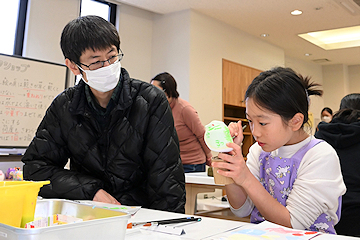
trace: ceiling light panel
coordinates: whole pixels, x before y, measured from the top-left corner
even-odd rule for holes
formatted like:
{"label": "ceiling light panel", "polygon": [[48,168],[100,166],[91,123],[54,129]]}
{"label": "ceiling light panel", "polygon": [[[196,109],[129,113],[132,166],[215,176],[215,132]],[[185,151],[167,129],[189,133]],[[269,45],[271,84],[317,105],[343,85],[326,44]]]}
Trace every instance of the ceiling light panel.
{"label": "ceiling light panel", "polygon": [[341,49],[341,48],[360,47],[360,26],[351,27],[338,29],[329,30],[316,32],[311,32],[303,34],[299,34],[300,37],[326,50]]}

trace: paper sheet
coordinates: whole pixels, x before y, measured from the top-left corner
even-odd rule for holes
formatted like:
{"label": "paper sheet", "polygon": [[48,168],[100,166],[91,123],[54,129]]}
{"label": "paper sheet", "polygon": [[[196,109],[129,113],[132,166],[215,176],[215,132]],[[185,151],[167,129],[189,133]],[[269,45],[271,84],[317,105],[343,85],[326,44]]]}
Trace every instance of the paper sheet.
{"label": "paper sheet", "polygon": [[232,231],[215,236],[211,239],[226,240],[261,240],[266,239],[273,240],[271,239],[278,240],[309,240],[322,233],[310,231],[299,230],[288,228],[266,221],[256,225],[246,226]]}
{"label": "paper sheet", "polygon": [[118,211],[133,215],[142,207],[139,206],[133,206],[119,205],[106,203],[93,201],[85,200],[80,200],[77,202],[94,206],[112,210]]}
{"label": "paper sheet", "polygon": [[166,225],[156,225],[158,226],[143,227],[143,230],[145,230],[158,232],[167,233],[167,234],[180,235],[185,234],[185,230],[183,228],[174,226]]}

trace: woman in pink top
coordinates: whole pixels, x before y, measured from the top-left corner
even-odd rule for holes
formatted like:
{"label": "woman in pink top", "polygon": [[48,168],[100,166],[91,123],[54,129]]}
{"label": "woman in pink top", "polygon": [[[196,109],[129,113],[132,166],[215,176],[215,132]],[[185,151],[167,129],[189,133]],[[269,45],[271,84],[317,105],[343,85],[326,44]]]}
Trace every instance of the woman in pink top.
{"label": "woman in pink top", "polygon": [[156,75],[151,81],[152,84],[165,92],[172,111],[176,130],[178,135],[180,147],[180,153],[185,172],[204,172],[206,164],[210,165],[212,156],[209,148],[205,145],[204,138],[205,129],[202,124],[196,111],[188,102],[180,98],[177,89],[177,84],[173,76],[166,72]]}

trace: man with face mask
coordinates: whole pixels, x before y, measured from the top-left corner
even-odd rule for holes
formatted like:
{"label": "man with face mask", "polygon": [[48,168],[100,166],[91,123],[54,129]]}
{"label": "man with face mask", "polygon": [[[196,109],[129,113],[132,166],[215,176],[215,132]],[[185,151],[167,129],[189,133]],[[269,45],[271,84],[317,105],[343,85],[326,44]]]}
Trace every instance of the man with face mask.
{"label": "man with face mask", "polygon": [[[109,22],[98,16],[86,16],[75,19],[67,24],[63,30],[61,38],[61,46],[65,59],[65,64],[80,80],[78,84],[67,89],[56,97],[49,108],[23,158],[25,179],[39,181],[48,179],[52,183],[41,188],[40,195],[46,198],[60,198],[82,200],[92,200],[108,203],[140,206],[149,208],[183,213],[185,204],[185,184],[184,173],[180,157],[178,140],[170,107],[164,93],[148,83],[130,78],[129,73],[120,65],[124,55],[120,48],[120,40],[116,28]],[[70,170],[63,169],[70,158]]]}

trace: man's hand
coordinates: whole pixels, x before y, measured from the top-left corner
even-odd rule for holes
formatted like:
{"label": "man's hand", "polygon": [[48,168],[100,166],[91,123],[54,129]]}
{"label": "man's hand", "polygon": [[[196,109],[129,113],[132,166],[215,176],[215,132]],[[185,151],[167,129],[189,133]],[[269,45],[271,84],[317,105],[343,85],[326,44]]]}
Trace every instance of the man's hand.
{"label": "man's hand", "polygon": [[98,190],[93,199],[93,201],[108,203],[121,205],[115,198],[108,193],[102,189],[101,189],[99,190]]}

